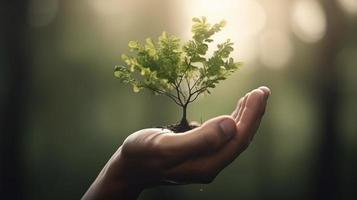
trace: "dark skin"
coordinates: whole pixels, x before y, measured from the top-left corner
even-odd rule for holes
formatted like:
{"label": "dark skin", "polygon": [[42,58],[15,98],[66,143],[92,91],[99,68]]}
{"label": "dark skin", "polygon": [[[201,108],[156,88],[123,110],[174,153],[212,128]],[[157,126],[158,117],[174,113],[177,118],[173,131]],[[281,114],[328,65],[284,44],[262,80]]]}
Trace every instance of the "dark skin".
{"label": "dark skin", "polygon": [[209,120],[197,128],[183,133],[173,133],[168,130],[153,128],[140,130],[128,136],[124,142],[114,154],[102,170],[96,179],[82,198],[83,200],[104,199],[112,199],[131,200],[136,199],[142,191],[146,188],[162,185],[170,185],[196,183],[202,183],[206,184],[212,182],[219,172],[227,166],[248,147],[257,131],[266,108],[267,100],[270,94],[270,89],[266,87],[260,87],[253,90],[240,99],[236,107],[231,115],[225,115],[216,117]]}

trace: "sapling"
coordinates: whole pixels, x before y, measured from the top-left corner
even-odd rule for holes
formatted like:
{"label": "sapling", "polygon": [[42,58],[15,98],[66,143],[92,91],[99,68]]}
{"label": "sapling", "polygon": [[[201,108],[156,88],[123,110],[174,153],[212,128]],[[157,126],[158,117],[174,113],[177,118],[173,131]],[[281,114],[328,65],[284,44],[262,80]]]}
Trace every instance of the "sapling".
{"label": "sapling", "polygon": [[156,42],[148,37],[143,45],[137,41],[130,41],[128,45],[131,53],[130,55],[122,54],[122,58],[125,63],[124,65],[119,65],[115,67],[114,75],[124,83],[132,85],[134,92],[138,92],[145,88],[150,90],[156,95],[163,95],[168,97],[176,104],[182,108],[182,116],[181,121],[177,124],[168,126],[173,132],[182,132],[194,128],[189,125],[186,114],[188,105],[196,100],[202,94],[206,93],[210,94],[210,90],[223,80],[240,66],[240,63],[235,61],[230,55],[233,50],[233,44],[229,38],[224,42],[217,45],[217,49],[210,55],[208,55],[209,44],[213,42],[212,36],[223,28],[226,23],[224,20],[218,23],[211,25],[205,17],[191,19],[193,23],[191,30],[193,34],[192,39],[184,43],[177,37],[164,31]]}

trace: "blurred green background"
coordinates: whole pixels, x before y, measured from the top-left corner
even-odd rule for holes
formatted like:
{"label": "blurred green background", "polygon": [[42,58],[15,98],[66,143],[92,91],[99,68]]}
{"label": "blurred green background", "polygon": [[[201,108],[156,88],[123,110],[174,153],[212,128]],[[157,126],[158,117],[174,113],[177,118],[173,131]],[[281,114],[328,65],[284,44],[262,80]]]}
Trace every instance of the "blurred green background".
{"label": "blurred green background", "polygon": [[140,199],[347,199],[356,195],[357,179],[357,86],[357,0],[318,1],[314,0],[139,0],[29,0],[4,3],[1,7],[0,89],[1,127],[0,143],[1,147],[1,193],[13,199],[79,199],[90,185],[106,162],[127,136],[139,129],[174,123],[180,119],[180,109],[166,97],[152,96],[150,92],[133,93],[130,87],[122,84],[113,77],[114,65],[121,64],[120,54],[128,51],[127,44],[130,39],[144,40],[147,36],[155,38],[164,30],[188,40],[190,36],[191,17],[206,15],[212,23],[227,19],[227,26],[216,39],[231,38],[235,43],[234,57],[246,63],[243,67],[212,91],[212,95],[202,97],[188,108],[189,120],[204,121],[214,116],[231,113],[238,99],[251,89],[263,85],[270,86],[272,93],[265,117],[254,141],[246,152],[219,174],[212,184],[162,187],[147,190],[141,194]]}

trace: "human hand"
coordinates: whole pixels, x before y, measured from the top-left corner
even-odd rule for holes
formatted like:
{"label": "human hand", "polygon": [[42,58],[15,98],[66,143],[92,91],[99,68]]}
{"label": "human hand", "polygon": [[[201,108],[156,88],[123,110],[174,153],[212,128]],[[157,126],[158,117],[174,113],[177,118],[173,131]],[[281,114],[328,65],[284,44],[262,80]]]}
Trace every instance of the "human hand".
{"label": "human hand", "polygon": [[173,184],[202,183],[208,183],[212,182],[219,172],[228,165],[241,153],[248,147],[258,128],[264,112],[270,91],[267,87],[262,87],[253,90],[241,98],[237,106],[231,115],[220,116],[207,121],[199,127],[183,133],[174,133],[168,130],[154,128],[141,130],[130,135],[119,148],[108,162],[87,192],[82,199],[136,199],[140,192],[145,188],[158,185]]}

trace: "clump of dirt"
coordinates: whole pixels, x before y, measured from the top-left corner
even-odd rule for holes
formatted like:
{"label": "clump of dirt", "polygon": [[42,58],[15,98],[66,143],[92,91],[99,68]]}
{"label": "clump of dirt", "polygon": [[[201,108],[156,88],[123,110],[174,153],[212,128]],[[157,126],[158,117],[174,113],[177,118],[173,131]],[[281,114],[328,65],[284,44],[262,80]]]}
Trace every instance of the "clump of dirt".
{"label": "clump of dirt", "polygon": [[180,133],[185,132],[191,130],[200,126],[200,124],[196,122],[190,122],[192,123],[185,125],[180,124],[182,123],[177,124],[173,124],[157,127],[159,128],[168,129],[175,133]]}

